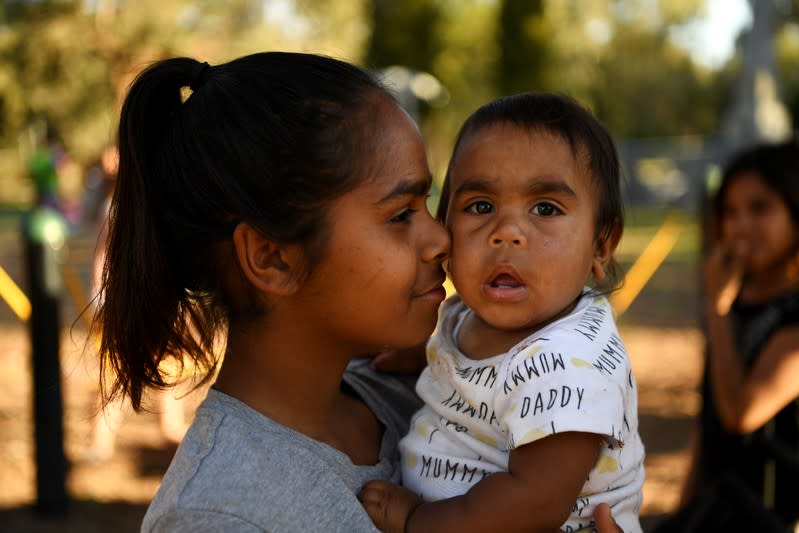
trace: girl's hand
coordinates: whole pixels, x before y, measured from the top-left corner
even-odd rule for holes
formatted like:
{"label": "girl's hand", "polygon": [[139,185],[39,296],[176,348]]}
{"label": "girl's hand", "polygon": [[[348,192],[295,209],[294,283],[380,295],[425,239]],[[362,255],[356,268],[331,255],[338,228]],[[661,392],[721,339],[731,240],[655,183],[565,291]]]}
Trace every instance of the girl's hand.
{"label": "girl's hand", "polygon": [[414,493],[407,489],[382,480],[375,480],[367,483],[362,489],[358,497],[367,512],[377,528],[386,533],[404,533],[406,522],[412,512],[424,502]]}
{"label": "girl's hand", "polygon": [[371,363],[372,368],[380,372],[413,375],[419,375],[426,365],[426,342],[410,348],[398,350],[388,350],[377,354]]}
{"label": "girl's hand", "polygon": [[743,262],[742,258],[745,252],[745,244],[741,243],[732,244],[721,242],[715,245],[703,262],[703,272],[705,291],[707,299],[707,304],[718,316],[725,316],[729,311],[742,286],[743,270]]}
{"label": "girl's hand", "polygon": [[604,502],[596,507],[594,514],[595,525],[597,533],[624,533],[621,527],[616,523],[609,505]]}

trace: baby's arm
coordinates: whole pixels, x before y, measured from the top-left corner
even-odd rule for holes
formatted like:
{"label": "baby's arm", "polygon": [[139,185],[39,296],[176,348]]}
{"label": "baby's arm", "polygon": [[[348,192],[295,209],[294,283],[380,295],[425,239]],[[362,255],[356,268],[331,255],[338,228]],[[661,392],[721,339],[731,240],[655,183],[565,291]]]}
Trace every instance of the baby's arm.
{"label": "baby's arm", "polygon": [[464,495],[425,504],[409,491],[383,482],[372,482],[365,487],[361,497],[365,507],[375,523],[382,531],[395,532],[451,531],[461,533],[472,531],[559,531],[560,526],[566,521],[591,469],[597,461],[600,449],[600,438],[597,434],[578,432],[565,432],[550,436],[522,446],[510,453],[508,471],[492,474],[475,485]]}

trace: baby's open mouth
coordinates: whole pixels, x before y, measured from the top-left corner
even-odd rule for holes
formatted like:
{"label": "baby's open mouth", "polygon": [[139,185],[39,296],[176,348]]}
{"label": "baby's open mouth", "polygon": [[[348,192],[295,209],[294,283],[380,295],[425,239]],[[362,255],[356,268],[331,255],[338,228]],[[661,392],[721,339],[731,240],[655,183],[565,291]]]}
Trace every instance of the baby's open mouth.
{"label": "baby's open mouth", "polygon": [[489,282],[489,285],[494,288],[516,288],[520,287],[524,284],[512,275],[505,273],[498,275]]}

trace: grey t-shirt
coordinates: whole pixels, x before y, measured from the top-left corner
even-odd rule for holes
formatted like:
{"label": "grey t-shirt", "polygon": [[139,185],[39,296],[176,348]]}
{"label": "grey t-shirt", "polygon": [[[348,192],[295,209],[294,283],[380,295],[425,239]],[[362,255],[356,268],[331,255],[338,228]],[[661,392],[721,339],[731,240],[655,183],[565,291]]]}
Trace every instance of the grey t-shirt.
{"label": "grey t-shirt", "polygon": [[276,532],[346,532],[377,531],[356,497],[363,484],[372,479],[400,480],[398,441],[407,431],[410,416],[422,405],[413,391],[414,378],[404,379],[371,371],[365,358],[350,363],[343,380],[352,387],[385,426],[378,462],[374,465],[355,466],[344,453],[275,422],[228,395],[212,389],[197,411],[195,419],[180,446],[144,519],[141,530],[145,532],[265,531]]}

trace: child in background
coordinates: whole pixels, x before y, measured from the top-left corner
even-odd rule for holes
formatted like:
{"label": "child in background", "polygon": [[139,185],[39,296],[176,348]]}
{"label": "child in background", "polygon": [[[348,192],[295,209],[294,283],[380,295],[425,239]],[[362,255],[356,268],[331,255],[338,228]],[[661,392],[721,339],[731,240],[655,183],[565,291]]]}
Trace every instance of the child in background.
{"label": "child in background", "polygon": [[713,202],[711,242],[704,266],[705,314],[708,344],[694,463],[684,489],[682,510],[658,526],[658,532],[678,532],[729,530],[752,531],[791,531],[799,522],[799,375],[799,144],[793,140],[778,144],[760,144],[736,153],[723,169],[721,184]]}
{"label": "child in background", "polygon": [[641,531],[638,515],[642,497],[644,449],[637,430],[637,390],[626,352],[614,323],[613,312],[603,294],[616,284],[613,254],[624,229],[619,165],[614,143],[603,127],[577,103],[563,96],[531,93],[502,98],[480,108],[467,120],[459,133],[444,185],[438,215],[451,232],[453,243],[448,269],[457,293],[441,306],[437,331],[427,345],[428,365],[417,382],[417,391],[426,404],[413,418],[410,431],[401,443],[404,489],[380,480],[367,485],[360,497],[378,527],[386,531],[572,531],[594,527],[593,511],[599,503],[609,503],[623,531]]}

